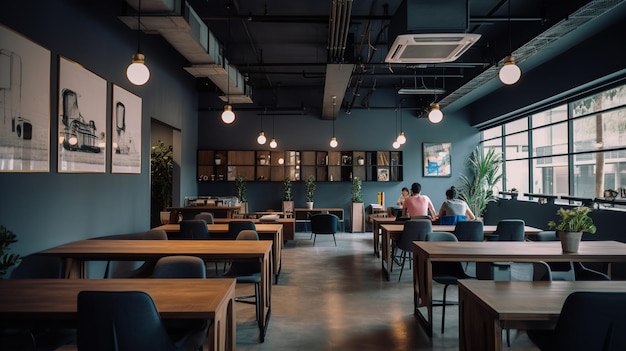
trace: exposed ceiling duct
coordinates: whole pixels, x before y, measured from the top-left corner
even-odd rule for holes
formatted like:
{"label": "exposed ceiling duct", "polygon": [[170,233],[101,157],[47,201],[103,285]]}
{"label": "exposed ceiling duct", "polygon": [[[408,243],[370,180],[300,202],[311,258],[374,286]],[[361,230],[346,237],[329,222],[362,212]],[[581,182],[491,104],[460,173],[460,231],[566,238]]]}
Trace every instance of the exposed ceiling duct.
{"label": "exposed ceiling duct", "polygon": [[451,62],[456,60],[480,38],[480,34],[468,34],[469,16],[469,0],[404,0],[399,7],[389,27],[389,39],[393,38],[393,42],[385,59],[387,63],[432,63]]}

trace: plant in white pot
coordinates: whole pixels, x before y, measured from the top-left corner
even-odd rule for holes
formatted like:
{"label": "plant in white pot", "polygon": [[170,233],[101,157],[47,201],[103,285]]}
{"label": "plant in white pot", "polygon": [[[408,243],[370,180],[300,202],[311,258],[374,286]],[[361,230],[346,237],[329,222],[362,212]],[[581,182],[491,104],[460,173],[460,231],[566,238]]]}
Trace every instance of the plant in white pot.
{"label": "plant in white pot", "polygon": [[293,209],[294,207],[293,203],[292,190],[292,183],[290,178],[286,177],[283,181],[283,204],[282,209],[285,217],[291,217],[293,213]]}
{"label": "plant in white pot", "polygon": [[306,204],[308,209],[312,209],[313,207],[313,202],[314,194],[316,189],[315,178],[312,174],[305,181],[305,194]]}
{"label": "plant in white pot", "polygon": [[557,212],[561,219],[558,223],[551,221],[547,224],[551,228],[556,229],[557,233],[562,245],[563,252],[578,252],[579,245],[583,232],[587,232],[591,234],[596,234],[596,227],[593,222],[593,221],[588,215],[592,210],[588,207],[583,206],[571,209],[559,208]]}

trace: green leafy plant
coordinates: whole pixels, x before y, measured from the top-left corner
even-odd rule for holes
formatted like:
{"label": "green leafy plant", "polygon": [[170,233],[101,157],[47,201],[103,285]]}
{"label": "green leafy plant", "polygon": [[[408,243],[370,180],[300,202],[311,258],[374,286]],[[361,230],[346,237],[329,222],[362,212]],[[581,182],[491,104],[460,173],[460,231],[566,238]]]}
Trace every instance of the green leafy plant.
{"label": "green leafy plant", "polygon": [[307,202],[313,202],[313,199],[316,188],[315,178],[312,174],[306,179],[305,184],[305,197]]}
{"label": "green leafy plant", "polygon": [[166,146],[160,139],[156,145],[151,147],[151,193],[153,209],[164,210],[172,205],[173,165],[173,150],[172,146]]}
{"label": "green leafy plant", "polygon": [[474,150],[466,162],[466,166],[470,173],[469,176],[461,175],[460,180],[461,185],[458,188],[459,197],[466,202],[474,214],[478,217],[482,217],[485,209],[488,203],[497,201],[497,197],[493,190],[502,178],[501,168],[502,162],[500,153],[496,153],[495,149],[490,149],[485,153],[480,145],[474,149]]}
{"label": "green leafy plant", "polygon": [[246,179],[245,177],[241,175],[237,175],[235,179],[236,196],[239,200],[241,202],[247,202],[247,196]]}
{"label": "green leafy plant", "polygon": [[292,185],[290,177],[286,177],[283,181],[283,201],[293,201],[292,194]]}
{"label": "green leafy plant", "polygon": [[353,177],[352,182],[351,202],[356,203],[362,203],[363,201],[362,182],[360,178],[358,177]]}
{"label": "green leafy plant", "polygon": [[591,234],[596,234],[596,227],[593,222],[593,221],[588,215],[592,210],[588,207],[583,206],[572,209],[559,208],[557,213],[561,218],[558,224],[554,221],[547,222],[550,228],[565,232],[587,232]]}
{"label": "green leafy plant", "polygon": [[15,234],[3,226],[0,226],[0,277],[4,276],[7,272],[9,268],[19,265],[21,261],[20,255],[6,252],[10,250],[10,245],[17,242],[17,238]]}

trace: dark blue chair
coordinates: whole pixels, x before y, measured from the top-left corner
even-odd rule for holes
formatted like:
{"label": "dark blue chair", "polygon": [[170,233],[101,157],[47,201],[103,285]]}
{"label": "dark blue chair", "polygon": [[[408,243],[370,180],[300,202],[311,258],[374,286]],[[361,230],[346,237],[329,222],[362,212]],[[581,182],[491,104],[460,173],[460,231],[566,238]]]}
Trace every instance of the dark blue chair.
{"label": "dark blue chair", "polygon": [[182,220],[180,223],[180,239],[203,240],[210,240],[211,236],[208,230],[207,223],[204,219],[195,219],[191,220]]}
{"label": "dark blue chair", "polygon": [[563,350],[574,351],[605,350],[626,350],[626,318],[623,317],[626,310],[626,292],[574,292],[567,297],[561,310],[556,326],[554,330],[528,330],[527,333],[530,339],[543,351]]}
{"label": "dark blue chair", "polygon": [[[428,219],[419,219],[415,220],[405,221],[403,231],[394,247],[401,250],[401,269],[398,280],[400,282],[407,255],[408,255],[410,265],[412,260],[413,245],[413,241],[424,241],[428,233],[432,232],[432,222]],[[393,268],[393,261],[392,263],[391,268]],[[394,253],[394,260],[395,258],[395,251]]]}
{"label": "dark blue chair", "polygon": [[484,226],[482,221],[475,220],[473,221],[463,221],[456,223],[454,233],[458,241],[484,241]]}
{"label": "dark blue chair", "polygon": [[228,224],[228,234],[227,239],[233,240],[237,239],[237,237],[241,231],[246,230],[251,230],[256,231],[256,226],[253,221],[230,221]]}
{"label": "dark blue chair", "polygon": [[319,234],[332,235],[336,247],[336,241],[335,234],[337,230],[339,223],[339,219],[337,215],[326,213],[321,213],[310,216],[311,228],[311,234],[313,237],[313,244],[315,245],[316,236]]}

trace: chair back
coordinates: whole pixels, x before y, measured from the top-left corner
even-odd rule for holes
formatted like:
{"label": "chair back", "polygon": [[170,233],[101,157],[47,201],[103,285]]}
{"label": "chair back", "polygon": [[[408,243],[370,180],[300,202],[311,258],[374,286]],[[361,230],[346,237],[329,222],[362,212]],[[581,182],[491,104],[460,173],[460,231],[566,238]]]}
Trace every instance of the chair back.
{"label": "chair back", "polygon": [[432,232],[432,222],[428,219],[418,219],[414,220],[410,220],[405,222],[402,234],[398,240],[397,247],[405,251],[412,252],[413,248],[412,244],[414,240],[415,241],[424,241],[428,233]]}
{"label": "chair back", "polygon": [[152,277],[155,278],[206,278],[206,266],[204,261],[198,257],[192,256],[178,255],[180,256],[168,256],[160,258],[157,262]]}
{"label": "chair back", "polygon": [[246,230],[252,230],[256,232],[256,226],[253,221],[232,221],[228,223],[228,235],[227,239],[235,240],[238,236],[241,231]]}
{"label": "chair back", "polygon": [[459,241],[484,241],[484,227],[482,221],[475,220],[473,221],[461,221],[456,224],[454,233]]}
{"label": "chair back", "polygon": [[525,224],[524,220],[520,219],[503,219],[498,222],[496,230],[493,234],[498,236],[496,240],[503,241],[524,241],[524,230]]}
{"label": "chair back", "polygon": [[[261,272],[261,264],[258,260],[246,261],[242,261],[238,260],[231,263],[231,267],[227,275],[241,275],[239,276],[256,274]],[[245,229],[240,231],[235,240],[259,240],[258,233],[254,230],[249,229]]]}
{"label": "chair back", "polygon": [[214,217],[212,213],[206,212],[200,212],[194,216],[194,219],[203,219],[208,224],[214,224]]}
{"label": "chair back", "polygon": [[339,219],[336,215],[332,214],[325,213],[321,213],[310,216],[311,229],[312,233],[317,234],[336,234],[339,223]]}
{"label": "chair back", "polygon": [[212,239],[208,231],[207,223],[201,219],[195,219],[193,220],[182,220],[180,223],[180,239],[206,240]]}
{"label": "chair back", "polygon": [[[151,276],[156,260],[151,260],[149,261],[108,261],[105,269],[104,278],[123,278],[146,277]],[[162,230],[153,229],[145,231],[132,233],[112,235],[94,238],[98,240],[168,240],[167,233]]]}
{"label": "chair back", "polygon": [[11,271],[10,279],[28,279],[35,278],[39,279],[48,278],[64,278],[63,262],[61,258],[56,256],[33,255],[29,255],[21,258],[21,263]]}
{"label": "chair back", "polygon": [[451,233],[447,232],[431,232],[426,235],[425,241],[449,242],[456,242],[458,241],[455,235]]}
{"label": "chair back", "polygon": [[467,216],[465,215],[445,215],[447,216],[443,216],[439,217],[439,224],[444,225],[455,225],[459,222],[463,221],[467,221]]}
{"label": "chair back", "polygon": [[119,351],[132,350],[173,351],[175,347],[164,326],[153,300],[147,293],[138,291],[82,291],[78,294],[77,305],[78,316],[77,341],[78,350],[102,351],[119,350]]}
{"label": "chair back", "polygon": [[623,315],[626,310],[626,293],[622,292],[574,292],[568,296],[562,308],[554,333],[554,347],[563,350],[626,350],[626,320]]}
{"label": "chair back", "polygon": [[[470,277],[465,272],[461,262],[432,262],[432,273],[434,281],[442,279],[447,280],[451,277],[458,279],[465,279]],[[424,240],[432,242],[457,242],[458,240],[454,234],[447,232],[429,232]]]}

